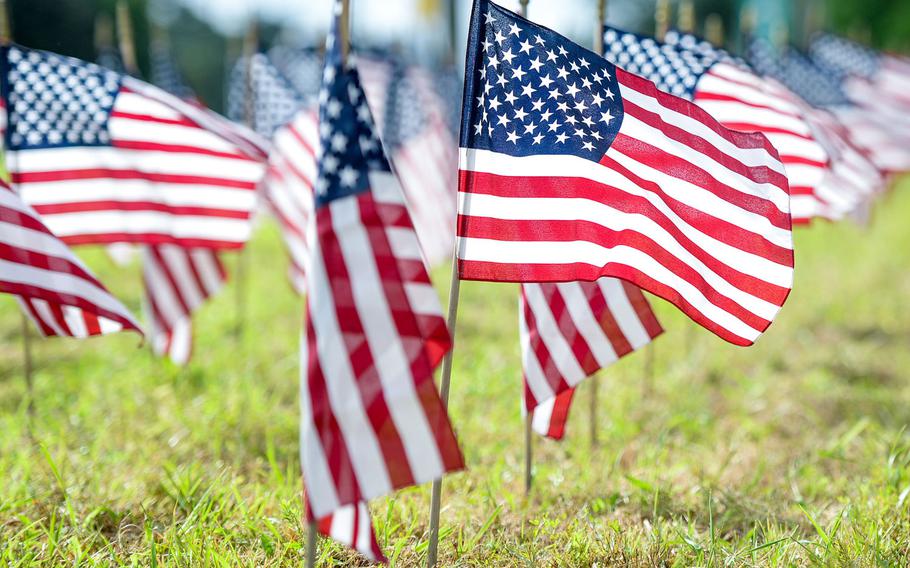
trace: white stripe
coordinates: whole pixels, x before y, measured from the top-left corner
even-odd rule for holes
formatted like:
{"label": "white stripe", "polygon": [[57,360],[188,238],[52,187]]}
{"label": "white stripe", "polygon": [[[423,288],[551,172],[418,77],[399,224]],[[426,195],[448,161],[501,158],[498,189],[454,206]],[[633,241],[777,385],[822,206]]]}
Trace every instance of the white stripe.
{"label": "white stripe", "polygon": [[350,279],[354,302],[365,333],[390,414],[396,425],[416,484],[438,478],[444,471],[441,457],[422,405],[413,384],[409,361],[390,310],[375,259],[369,235],[360,220],[360,208],[358,199],[339,199],[330,203],[333,224],[348,273],[357,276]]}
{"label": "white stripe", "polygon": [[194,206],[241,211],[251,211],[256,203],[256,193],[252,190],[228,188],[206,185],[153,182],[142,180],[118,180],[104,178],[85,180],[66,180],[46,182],[29,182],[19,186],[23,199],[35,206],[40,205],[97,201],[144,202],[162,203],[171,206]]}
{"label": "white stripe", "polygon": [[551,361],[557,368],[559,373],[570,386],[576,385],[587,376],[584,370],[579,363],[567,339],[563,334],[543,292],[540,286],[525,286],[525,295],[528,303],[534,315],[539,336],[549,352]]}
{"label": "white stripe", "polygon": [[121,232],[126,234],[159,233],[170,235],[178,239],[198,239],[231,242],[246,242],[252,230],[249,220],[187,215],[176,216],[165,213],[142,211],[99,211],[89,212],[63,213],[43,216],[46,226],[56,235],[60,237],[91,235],[102,235]]}
{"label": "white stripe", "polygon": [[555,402],[557,397],[553,396],[537,404],[533,411],[532,418],[532,429],[537,433],[545,437],[549,432],[552,415],[555,406]]}
{"label": "white stripe", "polygon": [[609,338],[604,332],[602,324],[595,318],[589,301],[580,283],[576,282],[558,283],[557,288],[562,295],[575,326],[586,342],[589,348],[597,361],[599,367],[604,367],[616,361],[618,356],[614,347]]}
{"label": "white stripe", "polygon": [[621,281],[614,279],[598,279],[598,284],[607,301],[607,307],[613,315],[622,333],[634,351],[651,342],[651,338],[630,301]]}
{"label": "white stripe", "polygon": [[[531,344],[530,332],[525,315],[525,302],[519,301],[519,324],[520,342],[522,350],[522,363],[526,382],[534,398],[537,402],[553,397],[555,393],[546,378]],[[537,284],[526,284],[522,286],[525,290]]]}

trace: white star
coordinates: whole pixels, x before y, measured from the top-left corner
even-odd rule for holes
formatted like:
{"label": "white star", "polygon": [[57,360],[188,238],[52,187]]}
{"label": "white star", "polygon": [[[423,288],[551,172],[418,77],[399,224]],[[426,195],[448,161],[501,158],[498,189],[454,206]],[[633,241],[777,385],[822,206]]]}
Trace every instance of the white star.
{"label": "white star", "polygon": [[339,162],[338,158],[331,154],[326,154],[322,160],[322,165],[323,169],[327,172],[332,173],[336,172]]}
{"label": "white star", "polygon": [[485,20],[485,24],[491,24],[496,22],[491,13],[488,12],[484,14]]}
{"label": "white star", "polygon": [[532,48],[532,45],[530,41],[524,40],[526,41],[521,42],[520,52],[529,55]]}
{"label": "white star", "polygon": [[543,75],[540,79],[540,84],[541,88],[543,88],[548,89],[549,87],[553,82],[553,80],[548,76],[550,75]]}
{"label": "white star", "polygon": [[494,67],[498,66],[499,62],[498,58],[494,54],[488,58],[488,61],[487,66],[491,66]]}
{"label": "white star", "polygon": [[537,125],[532,122],[524,126],[525,130],[525,134],[531,134],[536,130],[537,126]]}
{"label": "white star", "polygon": [[477,135],[481,134],[483,129],[483,125],[482,122],[480,122],[474,125],[474,134]]}
{"label": "white star", "polygon": [[575,126],[578,122],[577,118],[573,115],[569,115],[566,117],[566,121],[573,126]]}
{"label": "white star", "polygon": [[515,111],[515,116],[519,121],[523,121],[527,115],[528,113],[525,111],[520,107],[518,107]]}
{"label": "white star", "polygon": [[559,54],[565,57],[569,54],[561,44],[558,48]]}
{"label": "white star", "polygon": [[518,36],[521,29],[513,22],[510,27],[509,34],[512,35]]}
{"label": "white star", "polygon": [[557,71],[560,79],[565,80],[568,78],[568,71],[564,68],[566,67],[559,67]]}
{"label": "white star", "polygon": [[592,137],[599,141],[603,138],[598,131],[594,130],[592,133]]}
{"label": "white star", "polygon": [[340,133],[336,133],[336,134],[332,136],[330,144],[333,150],[337,152],[342,152],[346,149],[347,145],[347,137]]}
{"label": "white star", "polygon": [[579,61],[581,61],[581,66],[586,69],[590,66],[589,62],[585,59],[583,58]]}
{"label": "white star", "polygon": [[492,47],[492,42],[488,41],[485,37],[482,43],[482,44],[484,52],[485,52]]}
{"label": "white star", "polygon": [[531,103],[534,111],[538,113],[543,106],[544,104],[545,103],[541,100],[533,100],[533,98]]}
{"label": "white star", "polygon": [[589,141],[588,141],[584,143],[583,148],[584,149],[593,151],[594,149],[594,145]]}
{"label": "white star", "polygon": [[514,143],[517,143],[519,136],[514,132],[508,132],[507,135],[507,141]]}
{"label": "white star", "polygon": [[602,72],[602,76],[603,80],[607,80],[608,82],[611,78],[611,75],[608,73],[606,69],[603,69]]}
{"label": "white star", "polygon": [[478,107],[482,107],[485,101],[485,97],[483,94],[477,97],[476,98]]}
{"label": "white star", "polygon": [[574,107],[578,112],[583,113],[587,108],[587,106],[583,100],[582,100],[575,103]]}
{"label": "white star", "polygon": [[522,87],[522,94],[523,96],[532,97],[534,93],[534,89],[532,85],[530,83]]}
{"label": "white star", "polygon": [[560,101],[557,106],[559,111],[563,113],[569,112],[568,111],[568,105],[565,101]]}
{"label": "white star", "polygon": [[576,128],[574,134],[574,136],[579,137],[577,138],[581,139],[588,135],[587,134],[584,130],[580,128]]}
{"label": "white star", "polygon": [[530,66],[531,70],[537,72],[543,65],[543,63],[538,59],[540,58],[536,58],[530,62]]}
{"label": "white star", "polygon": [[598,92],[595,92],[593,96],[593,101],[592,101],[595,106],[599,106],[603,103],[603,99]]}
{"label": "white star", "polygon": [[538,134],[533,137],[533,144],[536,145],[540,144],[544,137],[544,135],[542,134]]}
{"label": "white star", "polygon": [[482,79],[486,79],[487,73],[487,69],[486,67],[482,67],[480,70],[480,74]]}
{"label": "white star", "polygon": [[487,95],[489,94],[490,90],[492,90],[493,86],[492,84],[488,83],[487,82],[484,86],[484,94]]}
{"label": "white star", "polygon": [[555,132],[560,126],[558,122],[554,121],[554,122],[548,124],[549,131],[551,132]]}
{"label": "white star", "polygon": [[555,51],[550,50],[546,50],[546,55],[548,63],[549,62],[555,62],[557,59],[557,55]]}
{"label": "white star", "polygon": [[602,80],[600,76],[595,72],[596,73],[592,74],[592,79],[594,83],[600,84]]}
{"label": "white star", "polygon": [[568,85],[567,90],[569,96],[574,98],[576,94],[580,91],[575,84],[576,83],[571,83],[573,84]]}
{"label": "white star", "polygon": [[548,99],[557,99],[561,94],[557,87],[548,91]]}
{"label": "white star", "polygon": [[568,137],[565,133],[561,133],[556,136],[556,141],[559,143],[565,143]]}
{"label": "white star", "polygon": [[519,67],[515,68],[513,71],[514,76],[520,81],[524,78],[523,77],[527,72],[522,70],[520,65]]}
{"label": "white star", "polygon": [[580,67],[578,65],[575,61],[571,61],[570,66],[573,72],[577,73],[580,71]]}
{"label": "white star", "polygon": [[365,102],[358,106],[357,111],[358,118],[361,122],[368,123],[371,119],[370,110],[366,102]]}
{"label": "white star", "polygon": [[509,118],[504,114],[502,114],[498,116],[498,125],[502,126],[506,126],[511,122]]}
{"label": "white star", "polygon": [[541,117],[544,122],[549,121],[553,113],[548,109],[541,113]]}
{"label": "white star", "polygon": [[589,127],[593,127],[595,123],[594,122],[593,120],[590,116],[584,115],[581,121]]}
{"label": "white star", "polygon": [[500,44],[501,44],[506,40],[506,36],[503,35],[500,30],[497,30],[494,39]]}
{"label": "white star", "polygon": [[497,112],[499,107],[503,103],[499,102],[497,97],[494,97],[494,98],[490,100],[488,104],[491,109],[495,112]]}
{"label": "white star", "polygon": [[586,77],[585,76],[582,80],[582,84],[585,89],[589,89],[593,86],[592,85],[591,81]]}
{"label": "white star", "polygon": [[601,117],[601,121],[609,125],[612,120],[614,118],[608,109],[606,112],[602,113]]}
{"label": "white star", "polygon": [[502,87],[509,83],[508,79],[506,79],[504,75],[499,75],[496,82]]}
{"label": "white star", "polygon": [[506,103],[510,104],[508,105],[513,105],[517,99],[517,97],[511,92],[506,92],[505,97]]}
{"label": "white star", "polygon": [[351,187],[355,186],[359,178],[359,172],[349,165],[343,168],[340,172],[339,176],[340,182],[342,186]]}
{"label": "white star", "polygon": [[536,35],[535,38],[536,43],[540,45],[544,45],[544,40],[541,35]]}
{"label": "white star", "polygon": [[606,89],[606,97],[611,100],[613,100],[615,95],[614,94],[611,89]]}
{"label": "white star", "polygon": [[342,107],[341,103],[336,99],[331,99],[326,106],[326,112],[330,118],[337,118],[340,114]]}
{"label": "white star", "polygon": [[510,48],[502,53],[502,60],[510,65],[511,65],[512,60],[517,56],[513,53],[511,48]]}

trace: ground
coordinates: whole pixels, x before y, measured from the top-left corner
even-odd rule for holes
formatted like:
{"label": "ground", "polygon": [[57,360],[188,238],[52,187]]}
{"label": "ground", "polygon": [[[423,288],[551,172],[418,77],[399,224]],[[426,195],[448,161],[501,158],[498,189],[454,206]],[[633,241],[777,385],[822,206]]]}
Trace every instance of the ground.
{"label": "ground", "polygon": [[[910,379],[910,183],[904,183],[879,203],[868,226],[822,223],[797,230],[796,287],[776,323],[752,349],[731,346],[692,325],[670,305],[658,302],[658,315],[668,332],[653,346],[654,376],[645,373],[647,356],[637,353],[599,375],[598,447],[590,447],[590,387],[581,389],[565,442],[535,441],[535,485],[530,498],[523,494],[523,428],[519,410],[520,376],[515,285],[463,284],[452,387],[452,416],[469,469],[446,478],[443,490],[441,564],[465,566],[677,566],[906,565],[910,552]],[[35,340],[34,417],[30,420],[23,377],[20,319],[11,300],[0,304],[0,566],[300,566],[306,538],[302,528],[297,443],[298,336],[303,306],[284,281],[286,262],[275,227],[265,222],[248,253],[246,308],[238,309],[236,288],[229,287],[197,317],[195,358],[185,370],[153,358],[132,334],[91,340]],[[429,486],[407,490],[372,504],[379,540],[395,566],[421,566],[426,557]],[[96,249],[83,255],[117,294],[139,314],[139,269],[117,269]],[[319,565],[359,565],[365,561],[337,545],[321,543]],[[446,268],[433,274],[442,294],[448,277]]]}

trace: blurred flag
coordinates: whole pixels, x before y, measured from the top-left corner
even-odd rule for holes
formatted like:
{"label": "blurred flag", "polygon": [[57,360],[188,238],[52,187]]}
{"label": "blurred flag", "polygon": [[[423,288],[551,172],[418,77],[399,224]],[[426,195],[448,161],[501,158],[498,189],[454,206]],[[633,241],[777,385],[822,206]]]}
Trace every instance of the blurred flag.
{"label": "blurred flag", "polygon": [[766,42],[757,39],[750,42],[749,49],[750,62],[760,71],[781,81],[813,106],[831,112],[844,127],[843,131],[848,142],[856,148],[882,172],[886,174],[910,169],[910,130],[883,111],[885,107],[867,106],[854,103],[847,94],[842,76],[819,67],[816,63],[793,48],[787,47],[778,52]]}
{"label": "blurred flag", "polygon": [[168,243],[217,249],[241,247],[250,236],[250,216],[256,204],[255,186],[264,172],[265,143],[213,113],[186,103],[148,84],[72,58],[12,45],[4,47],[0,59],[4,79],[9,86],[3,97],[8,116],[8,165],[14,188],[40,214],[50,230],[69,244],[127,242],[146,244]]}
{"label": "blurred flag", "polygon": [[828,154],[819,142],[800,106],[798,97],[779,85],[773,84],[757,75],[743,63],[734,59],[722,50],[702,43],[698,49],[688,49],[679,44],[673,45],[606,26],[604,30],[604,56],[614,64],[654,82],[660,89],[694,102],[727,128],[744,132],[759,132],[765,135],[779,153],[785,167],[791,195],[791,214],[794,222],[806,222],[826,212],[826,203],[817,195],[828,167]]}
{"label": "blurred flag", "polygon": [[150,74],[149,78],[152,84],[177,97],[189,102],[199,101],[196,93],[187,83],[183,74],[180,70],[171,50],[169,42],[165,36],[161,36],[151,42],[149,54],[150,58]]}
{"label": "blurred flag", "polygon": [[[861,208],[871,191],[865,180],[872,185],[880,180],[876,170],[843,139],[839,129],[833,128],[831,117],[812,107],[798,95],[772,77],[765,76],[751,84],[758,84],[771,100],[778,103],[775,111],[749,108],[762,98],[744,84],[715,79],[707,81],[709,92],[703,92],[698,86],[704,81],[704,77],[696,84],[695,101],[718,118],[724,117],[739,121],[725,126],[747,130],[756,126],[755,122],[764,119],[765,123],[761,127],[778,150],[788,170],[791,193],[791,211],[794,221],[808,221],[814,218],[839,219]],[[725,65],[733,65],[753,77],[752,71],[741,61],[730,56],[726,52],[691,34],[672,30],[665,36],[665,42],[700,65],[714,61],[705,75],[709,76]],[[819,178],[817,172],[798,156],[801,150],[812,150],[813,144],[801,142],[799,133],[781,134],[779,127],[788,120],[780,105],[791,108],[803,125],[800,130],[808,128],[815,143],[822,148],[829,161]],[[736,115],[749,116],[751,121],[742,125],[742,119],[736,119]],[[740,99],[741,104],[728,102],[730,98]],[[724,96],[724,91],[729,91],[730,97]],[[723,105],[729,105],[725,113]]]}
{"label": "blurred flag", "polygon": [[519,311],[524,381],[525,411],[533,413],[532,426],[539,434],[558,439],[563,436],[574,389],[583,380],[635,350],[639,349],[663,332],[643,293],[633,285],[614,278],[601,278],[593,282],[573,282],[554,284],[523,284]]}
{"label": "blurred flag", "polygon": [[16,195],[5,182],[0,182],[0,292],[16,295],[21,307],[44,336],[86,337],[126,330],[142,333],[129,311],[103,286],[65,245],[47,229],[36,212]]}
{"label": "blurred flag", "polygon": [[670,301],[697,322],[729,342],[750,346],[773,321],[792,287],[793,257],[788,187],[784,167],[769,141],[761,134],[729,131],[696,105],[658,90],[653,83],[627,72],[545,28],[536,25],[485,0],[476,0],[471,24],[460,156],[458,243],[459,274],[464,279],[526,282],[593,281],[603,276],[619,277]]}
{"label": "blurred flag", "polygon": [[402,487],[423,483],[463,467],[463,458],[433,380],[433,372],[452,345],[436,293],[432,287],[400,188],[384,155],[354,66],[342,67],[338,50],[329,51],[320,108],[321,150],[316,183],[312,246],[307,268],[307,330],[302,345],[301,425],[301,457],[309,515],[318,521],[322,533],[345,538],[345,543],[376,560],[375,537],[366,538],[367,521],[360,530],[334,530],[335,521],[352,507]]}

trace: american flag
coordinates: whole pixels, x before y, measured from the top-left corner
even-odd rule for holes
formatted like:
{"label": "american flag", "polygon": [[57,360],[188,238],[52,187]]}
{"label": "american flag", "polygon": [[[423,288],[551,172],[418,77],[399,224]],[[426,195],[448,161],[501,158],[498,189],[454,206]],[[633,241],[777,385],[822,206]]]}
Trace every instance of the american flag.
{"label": "american flag", "polygon": [[[355,67],[341,65],[338,50],[329,50],[320,100],[320,156],[316,181],[314,222],[310,223],[312,249],[306,266],[308,315],[306,337],[302,343],[301,417],[301,459],[310,516],[321,521],[350,510],[346,509],[403,487],[423,483],[463,467],[463,459],[433,380],[433,372],[452,345],[436,293],[432,287],[400,188],[384,155]],[[357,545],[373,540],[365,538],[347,542],[366,555],[374,554],[372,547]]]}
{"label": "american flag", "polygon": [[[842,129],[835,127],[836,121],[828,113],[812,107],[798,95],[788,89],[774,78],[765,76],[762,85],[771,93],[796,108],[804,119],[818,144],[822,147],[829,161],[822,178],[815,183],[810,192],[798,189],[791,178],[791,212],[794,220],[807,221],[813,218],[839,219],[856,211],[863,206],[869,194],[873,193],[871,185],[880,182],[880,177],[873,166],[845,141]],[[733,64],[744,66],[742,62],[692,34],[671,30],[664,39],[668,45]],[[710,103],[703,107],[711,111]],[[781,157],[787,166],[787,157]]]}
{"label": "american flag", "polygon": [[615,362],[620,358],[646,345],[663,331],[641,290],[633,285],[614,278],[601,278],[594,282],[579,282],[536,284],[523,284],[519,312],[524,381],[525,410],[532,413],[532,426],[539,434],[558,439],[562,438],[574,390],[581,381]]}
{"label": "american flag", "polygon": [[883,173],[899,172],[910,168],[910,136],[905,128],[898,127],[901,121],[895,121],[879,107],[856,104],[846,92],[843,76],[823,69],[805,55],[790,47],[786,47],[779,52],[762,40],[756,39],[749,44],[750,63],[760,71],[779,80],[813,106],[831,112],[843,126],[847,141],[857,149]]}
{"label": "american flag", "polygon": [[827,169],[829,156],[818,140],[801,107],[798,97],[780,85],[770,83],[722,50],[703,43],[692,49],[659,41],[606,26],[604,30],[605,57],[614,64],[654,82],[661,89],[696,103],[727,128],[747,132],[762,132],[777,150],[785,166],[791,194],[791,214],[794,222],[807,222],[824,210],[825,203],[817,195]]}
{"label": "american flag", "polygon": [[128,242],[144,244],[168,243],[216,249],[241,247],[250,236],[250,215],[256,204],[255,186],[264,172],[265,142],[213,113],[187,103],[155,87],[84,61],[14,45],[5,46],[0,54],[8,128],[7,163],[15,190],[36,209],[50,230],[69,244]]}
{"label": "american flag", "polygon": [[792,287],[793,257],[789,195],[784,167],[769,141],[762,134],[728,131],[695,104],[660,91],[653,83],[631,74],[545,28],[536,25],[486,0],[476,0],[470,28],[460,156],[458,243],[459,275],[465,279],[521,282],[592,281],[604,276],[619,277],[670,301],[697,322],[730,342],[750,346],[770,324]]}
{"label": "american flag", "polygon": [[123,330],[142,332],[126,307],[112,295],[78,259],[67,246],[51,233],[33,209],[25,203],[4,182],[0,182],[0,292],[16,295],[21,307],[44,336],[84,337],[105,334]]}

